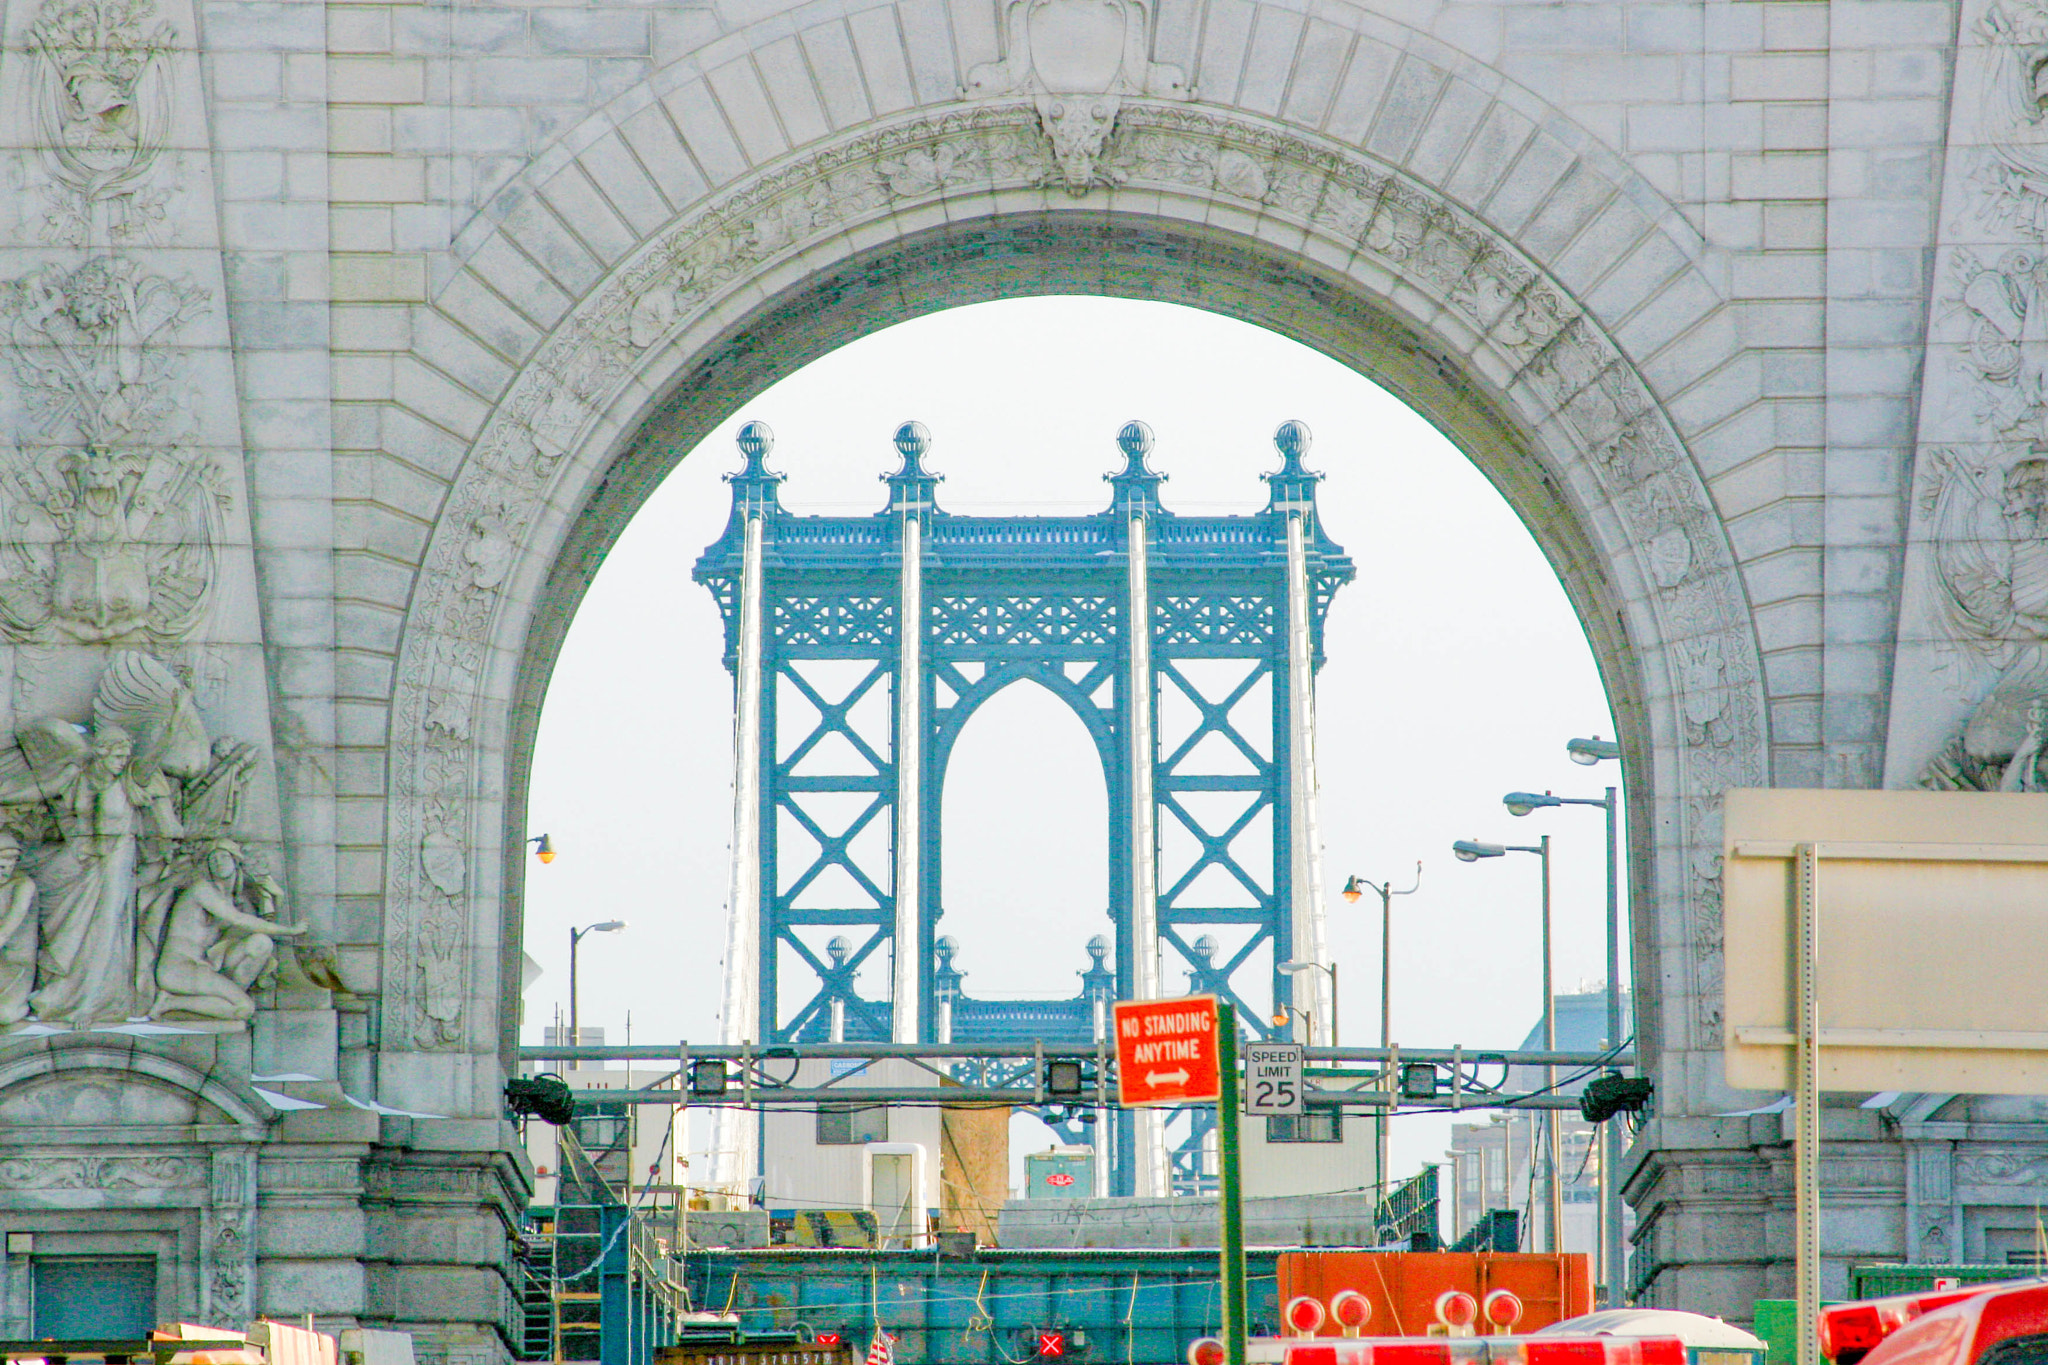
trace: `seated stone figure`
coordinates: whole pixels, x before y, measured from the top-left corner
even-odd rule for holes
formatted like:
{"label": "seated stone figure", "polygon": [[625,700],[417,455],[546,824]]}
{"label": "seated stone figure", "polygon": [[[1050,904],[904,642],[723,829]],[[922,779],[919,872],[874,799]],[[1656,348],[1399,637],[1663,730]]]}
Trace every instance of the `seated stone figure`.
{"label": "seated stone figure", "polygon": [[154,975],[158,994],[154,1016],[179,1015],[237,1021],[250,1019],[256,1009],[249,993],[273,962],[273,938],[302,935],[307,925],[279,923],[243,907],[252,901],[254,910],[273,911],[277,902],[274,882],[245,869],[238,846],[221,840],[208,848],[202,873],[178,892],[163,926]]}
{"label": "seated stone figure", "polygon": [[40,929],[36,914],[36,887],[32,879],[20,869],[22,849],[14,836],[0,831],[0,1026],[18,1022],[28,1015],[30,998],[34,985]]}

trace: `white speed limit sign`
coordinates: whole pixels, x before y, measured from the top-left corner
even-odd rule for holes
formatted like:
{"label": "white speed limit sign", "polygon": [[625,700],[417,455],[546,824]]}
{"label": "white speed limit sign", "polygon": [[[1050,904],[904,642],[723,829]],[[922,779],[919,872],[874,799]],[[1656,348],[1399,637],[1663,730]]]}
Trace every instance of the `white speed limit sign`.
{"label": "white speed limit sign", "polygon": [[1303,1071],[1305,1050],[1300,1043],[1246,1043],[1245,1101],[1244,1113],[1251,1116],[1296,1116],[1305,1113]]}

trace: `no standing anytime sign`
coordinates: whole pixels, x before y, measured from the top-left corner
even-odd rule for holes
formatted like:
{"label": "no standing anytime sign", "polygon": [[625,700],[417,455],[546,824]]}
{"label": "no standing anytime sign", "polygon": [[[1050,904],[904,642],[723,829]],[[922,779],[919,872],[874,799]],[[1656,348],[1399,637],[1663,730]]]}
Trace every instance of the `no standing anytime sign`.
{"label": "no standing anytime sign", "polygon": [[1118,1060],[1119,1103],[1127,1107],[1217,1102],[1220,1094],[1219,1046],[1216,996],[1206,995],[1166,1000],[1116,1002],[1113,1007]]}

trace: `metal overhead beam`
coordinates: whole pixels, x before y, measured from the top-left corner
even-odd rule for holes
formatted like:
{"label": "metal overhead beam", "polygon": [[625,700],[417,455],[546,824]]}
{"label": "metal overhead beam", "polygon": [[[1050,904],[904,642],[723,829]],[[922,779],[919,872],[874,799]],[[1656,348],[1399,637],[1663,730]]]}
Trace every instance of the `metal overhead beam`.
{"label": "metal overhead beam", "polygon": [[[634,1045],[522,1046],[517,1053],[521,1062],[577,1061],[674,1063],[679,1056],[736,1061],[911,1058],[933,1060],[1028,1060],[1040,1054],[1030,1044],[1006,1043],[905,1044],[880,1042],[723,1045],[694,1043]],[[1634,1067],[1633,1051],[1607,1052],[1525,1050],[1474,1050],[1457,1046],[1439,1049],[1365,1046],[1315,1047],[1305,1049],[1308,1062],[1427,1062],[1443,1065],[1482,1066]],[[1095,1059],[1093,1043],[1047,1043],[1042,1050],[1045,1057]]]}
{"label": "metal overhead beam", "polygon": [[[1113,1085],[1113,1067],[1099,1050],[988,1043],[910,1044],[881,1042],[676,1046],[549,1046],[521,1048],[520,1062],[657,1062],[673,1068],[659,1085],[641,1088],[577,1090],[578,1107],[609,1105],[687,1105],[705,1108],[814,1108],[820,1105],[1101,1109]],[[1484,1083],[1472,1072],[1493,1067],[1627,1068],[1634,1065],[1633,1053],[1349,1047],[1311,1047],[1306,1050],[1307,1105],[1322,1110],[1436,1109],[1455,1112],[1509,1109],[1577,1110],[1577,1097],[1543,1092],[1511,1092]],[[796,1063],[831,1059],[873,1062],[891,1058],[923,1063],[933,1076],[932,1085],[854,1085],[865,1065],[821,1085],[792,1085]],[[1044,1090],[1043,1064],[1051,1059],[1080,1060],[1096,1068],[1079,1096],[1053,1096]],[[1400,1071],[1411,1063],[1449,1069],[1449,1086],[1428,1098],[1400,1094]],[[738,1064],[717,1097],[691,1093],[687,1077],[692,1064],[705,1061]],[[791,1069],[787,1077],[774,1076],[768,1068]]]}

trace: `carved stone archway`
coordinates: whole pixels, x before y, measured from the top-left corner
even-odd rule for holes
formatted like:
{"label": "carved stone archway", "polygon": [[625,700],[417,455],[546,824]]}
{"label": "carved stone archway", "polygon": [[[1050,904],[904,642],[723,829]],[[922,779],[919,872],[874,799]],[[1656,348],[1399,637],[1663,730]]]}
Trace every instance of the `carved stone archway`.
{"label": "carved stone archway", "polygon": [[[1035,107],[995,104],[895,120],[738,183],[650,235],[570,308],[511,381],[472,442],[443,505],[408,621],[393,711],[385,1036],[412,1041],[422,1104],[453,1105],[444,1059],[488,1047],[494,1020],[471,1017],[467,1002],[490,1000],[516,917],[514,812],[540,686],[595,556],[676,455],[752,391],[852,335],[931,308],[1004,293],[1086,291],[1184,300],[1261,323],[1318,346],[1397,391],[1452,434],[1516,504],[1558,566],[1590,631],[1639,773],[1650,772],[1638,859],[1638,959],[1662,984],[1663,1012],[1644,1024],[1660,1058],[1713,1049],[1718,1017],[1718,792],[1767,780],[1757,646],[1739,573],[1709,492],[1657,399],[1595,315],[1508,238],[1431,187],[1382,163],[1272,123],[1185,104],[1124,100],[1098,166],[1112,187],[1079,198],[1042,188],[1065,177]],[[1712,1086],[1672,1096],[1676,1104],[1712,1103]]]}

